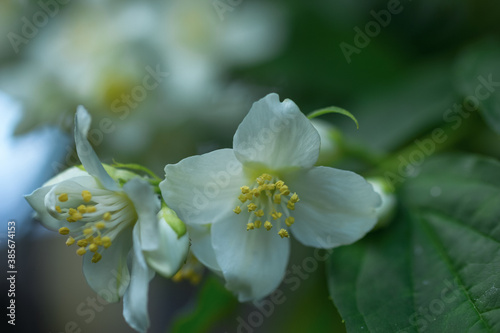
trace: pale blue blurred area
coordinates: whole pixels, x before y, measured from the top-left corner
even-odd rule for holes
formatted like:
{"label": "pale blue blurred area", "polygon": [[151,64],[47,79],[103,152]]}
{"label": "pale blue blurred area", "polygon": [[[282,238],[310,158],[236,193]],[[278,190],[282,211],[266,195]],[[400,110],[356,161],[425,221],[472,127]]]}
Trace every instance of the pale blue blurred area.
{"label": "pale blue blurred area", "polygon": [[22,105],[0,90],[0,161],[0,182],[1,186],[0,197],[0,220],[5,229],[0,231],[0,242],[6,238],[6,222],[14,220],[16,224],[16,237],[22,237],[29,233],[36,224],[33,223],[33,211],[23,196],[29,194],[56,173],[56,168],[67,152],[67,147],[73,145],[69,135],[65,134],[58,128],[45,126],[39,127],[28,133],[18,136],[13,135],[16,127],[23,115]]}

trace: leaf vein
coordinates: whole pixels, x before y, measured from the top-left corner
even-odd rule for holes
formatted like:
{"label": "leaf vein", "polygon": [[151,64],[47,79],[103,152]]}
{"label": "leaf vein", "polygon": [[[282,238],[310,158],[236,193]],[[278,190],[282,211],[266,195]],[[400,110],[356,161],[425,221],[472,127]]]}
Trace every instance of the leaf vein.
{"label": "leaf vein", "polygon": [[450,256],[446,252],[444,247],[433,229],[429,223],[422,218],[420,213],[420,218],[418,218],[422,226],[424,231],[428,234],[429,238],[433,243],[438,253],[443,259],[451,274],[455,277],[457,284],[467,299],[468,303],[472,306],[473,309],[477,314],[479,318],[474,324],[481,321],[486,328],[493,333],[492,327],[487,323],[483,317],[481,312],[477,309],[476,305],[472,299],[467,291],[462,279],[459,274],[456,270],[451,260]]}

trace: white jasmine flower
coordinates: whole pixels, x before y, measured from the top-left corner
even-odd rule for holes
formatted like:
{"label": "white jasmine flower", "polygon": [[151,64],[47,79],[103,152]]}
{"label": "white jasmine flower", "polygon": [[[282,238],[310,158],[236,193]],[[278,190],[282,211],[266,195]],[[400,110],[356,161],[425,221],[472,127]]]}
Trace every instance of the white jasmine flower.
{"label": "white jasmine flower", "polygon": [[233,149],[223,149],[199,156],[189,157],[176,164],[165,166],[166,179],[159,186],[166,202],[188,226],[194,255],[206,266],[222,274],[226,281],[226,288],[238,294],[240,302],[264,297],[277,287],[284,276],[290,252],[290,237],[294,237],[303,244],[321,248],[329,248],[354,242],[364,236],[376,223],[376,208],[380,203],[380,197],[362,177],[354,173],[327,167],[313,167],[318,158],[320,147],[320,137],[311,123],[291,100],[280,102],[277,94],[270,94],[254,104],[250,111],[236,131],[233,142]]}
{"label": "white jasmine flower", "polygon": [[115,302],[124,297],[124,317],[131,327],[141,332],[146,331],[149,325],[147,306],[148,285],[154,274],[154,270],[147,265],[152,262],[151,267],[165,275],[173,275],[177,271],[187,255],[188,245],[187,234],[180,239],[160,213],[160,200],[147,181],[130,172],[108,168],[115,178],[119,178],[125,183],[122,188],[104,168],[87,139],[91,118],[83,107],[78,108],[75,118],[75,140],[77,152],[85,170],[73,167],[55,177],[42,187],[26,197],[44,226],[68,237],[65,243],[69,246],[77,246],[76,254],[83,257],[83,271],[89,285],[102,297],[109,302]]}

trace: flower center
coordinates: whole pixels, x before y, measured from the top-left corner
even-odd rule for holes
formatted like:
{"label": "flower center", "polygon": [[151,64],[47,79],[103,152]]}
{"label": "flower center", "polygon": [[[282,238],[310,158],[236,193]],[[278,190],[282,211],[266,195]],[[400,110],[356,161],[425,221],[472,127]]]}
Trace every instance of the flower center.
{"label": "flower center", "polygon": [[69,235],[66,244],[70,246],[76,243],[78,247],[76,253],[81,256],[89,251],[94,253],[92,258],[92,262],[96,263],[101,260],[103,251],[111,246],[112,242],[121,231],[134,223],[138,218],[132,203],[124,193],[115,192],[98,189],[98,195],[92,195],[91,191],[85,190],[80,192],[56,193],[57,199],[53,214],[58,220],[67,220],[68,226],[59,228],[59,233],[63,235]]}
{"label": "flower center", "polygon": [[289,237],[288,231],[281,227],[283,220],[287,227],[290,227],[296,220],[290,215],[290,211],[294,211],[296,203],[300,200],[296,192],[292,194],[288,186],[282,180],[265,173],[256,178],[255,183],[250,186],[241,186],[241,193],[238,198],[242,203],[247,205],[238,206],[233,210],[236,215],[242,213],[242,206],[247,209],[249,216],[248,222],[246,225],[247,231],[261,228],[262,226],[268,231],[273,228],[273,223],[277,224],[279,229],[278,234],[282,238]]}

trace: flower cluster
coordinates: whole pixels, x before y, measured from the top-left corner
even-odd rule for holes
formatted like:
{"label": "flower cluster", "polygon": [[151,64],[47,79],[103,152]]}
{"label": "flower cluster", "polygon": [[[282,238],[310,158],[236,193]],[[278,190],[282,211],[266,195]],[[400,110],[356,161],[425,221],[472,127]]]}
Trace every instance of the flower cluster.
{"label": "flower cluster", "polygon": [[68,237],[65,242],[69,246],[77,246],[76,254],[83,257],[83,271],[89,286],[108,302],[117,302],[123,295],[124,301],[124,317],[133,328],[139,331],[146,331],[149,324],[147,312],[147,292],[149,282],[156,272],[166,276],[173,276],[185,260],[188,249],[188,235],[178,235],[174,230],[176,221],[169,223],[177,217],[173,215],[166,220],[160,208],[160,199],[154,192],[148,181],[131,172],[116,169],[102,165],[87,139],[91,118],[83,107],[78,108],[75,119],[75,142],[78,155],[82,163],[82,167],[73,167],[58,175],[26,197],[44,226]]}
{"label": "flower cluster", "polygon": [[[263,298],[277,288],[285,275],[292,237],[306,245],[321,248],[331,248],[357,241],[376,225],[380,197],[366,180],[354,173],[327,167],[314,167],[320,152],[320,137],[316,129],[291,100],[280,101],[278,95],[270,94],[254,104],[234,135],[233,148],[217,150],[203,155],[190,157],[165,168],[165,178],[159,185],[160,198],[155,193],[151,180],[132,172],[105,166],[100,162],[86,138],[91,118],[81,106],[78,110],[75,121],[75,143],[83,166],[70,168],[27,197],[44,225],[66,236],[66,245],[77,247],[76,253],[84,258],[83,270],[89,285],[109,302],[124,298],[124,317],[133,328],[142,332],[148,328],[147,301],[147,286],[155,272],[177,279],[185,275],[194,281],[200,280],[191,267],[179,271],[188,251],[188,235],[191,242],[191,262],[200,262],[224,278],[227,288],[236,294],[241,302]],[[112,290],[107,289],[110,279],[116,288]]]}

